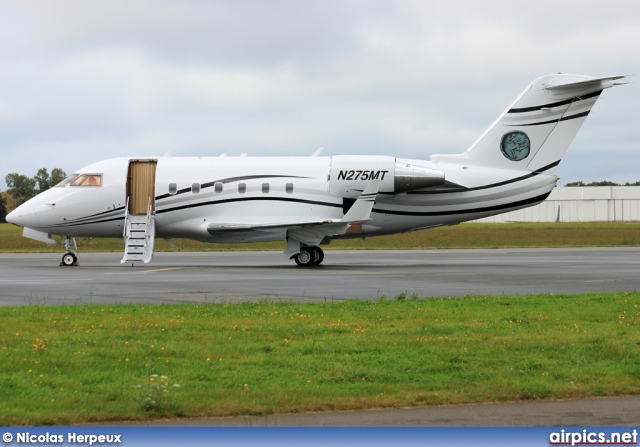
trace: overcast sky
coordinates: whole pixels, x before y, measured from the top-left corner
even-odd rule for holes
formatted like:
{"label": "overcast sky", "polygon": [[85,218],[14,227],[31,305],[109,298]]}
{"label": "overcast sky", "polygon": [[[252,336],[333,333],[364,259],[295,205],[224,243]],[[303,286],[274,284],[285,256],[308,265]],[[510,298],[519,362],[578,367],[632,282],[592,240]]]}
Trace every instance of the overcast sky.
{"label": "overcast sky", "polygon": [[[90,163],[110,157],[161,155],[174,148],[174,156],[237,156],[246,151],[250,156],[310,155],[321,145],[325,155],[375,154],[428,159],[430,154],[463,152],[534,78],[559,71],[597,76],[640,73],[640,1],[561,0],[528,2],[511,0],[456,1],[296,0],[226,1],[166,0],[56,1],[0,0],[0,189],[6,189],[4,176],[11,171],[33,176],[39,167],[61,167],[69,174]],[[560,182],[606,180],[640,181],[640,79],[639,75],[629,84],[604,91],[559,168]]]}

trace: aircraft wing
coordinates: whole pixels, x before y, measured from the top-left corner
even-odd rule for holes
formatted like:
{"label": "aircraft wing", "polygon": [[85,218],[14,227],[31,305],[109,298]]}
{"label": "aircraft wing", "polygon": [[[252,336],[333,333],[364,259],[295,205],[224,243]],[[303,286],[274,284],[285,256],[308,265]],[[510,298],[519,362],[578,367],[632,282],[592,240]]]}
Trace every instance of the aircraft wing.
{"label": "aircraft wing", "polygon": [[235,223],[212,223],[208,225],[207,229],[209,233],[234,232],[275,229],[280,228],[297,227],[336,224],[342,221],[340,220],[325,220],[323,221],[296,221],[284,222],[262,223],[253,224]]}
{"label": "aircraft wing", "polygon": [[352,227],[356,233],[362,222],[371,220],[370,216],[381,182],[380,180],[372,180],[342,219],[317,220],[280,222],[255,223],[225,223],[219,222],[208,224],[207,231],[212,234],[268,230],[282,228],[287,228],[287,238],[289,242],[285,254],[299,252],[300,243],[311,246],[319,245],[324,238],[348,232]]}

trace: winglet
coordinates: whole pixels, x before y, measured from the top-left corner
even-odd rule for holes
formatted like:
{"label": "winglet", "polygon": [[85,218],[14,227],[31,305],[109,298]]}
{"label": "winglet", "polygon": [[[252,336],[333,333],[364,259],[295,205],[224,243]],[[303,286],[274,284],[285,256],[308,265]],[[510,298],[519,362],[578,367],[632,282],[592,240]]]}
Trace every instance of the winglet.
{"label": "winglet", "polygon": [[345,215],[340,222],[345,223],[364,221],[371,220],[370,215],[378,193],[381,184],[381,180],[372,180],[358,198]]}

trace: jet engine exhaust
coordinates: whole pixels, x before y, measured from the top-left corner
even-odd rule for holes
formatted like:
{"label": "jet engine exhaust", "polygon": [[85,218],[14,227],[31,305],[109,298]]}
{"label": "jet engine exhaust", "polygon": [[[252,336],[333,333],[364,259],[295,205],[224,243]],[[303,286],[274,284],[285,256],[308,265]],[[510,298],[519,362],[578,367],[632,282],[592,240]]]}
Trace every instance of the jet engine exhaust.
{"label": "jet engine exhaust", "polygon": [[396,194],[445,184],[445,173],[441,171],[405,163],[396,162],[395,167],[394,188]]}

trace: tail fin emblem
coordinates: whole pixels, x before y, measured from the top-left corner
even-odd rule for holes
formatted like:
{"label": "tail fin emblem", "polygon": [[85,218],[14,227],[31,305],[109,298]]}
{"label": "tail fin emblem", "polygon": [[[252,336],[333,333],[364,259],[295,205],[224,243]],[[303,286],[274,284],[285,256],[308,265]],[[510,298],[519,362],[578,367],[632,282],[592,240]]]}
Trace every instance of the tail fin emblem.
{"label": "tail fin emblem", "polygon": [[501,151],[505,157],[513,161],[520,161],[528,157],[530,150],[530,140],[527,134],[521,131],[512,131],[504,134],[501,139],[500,146]]}

